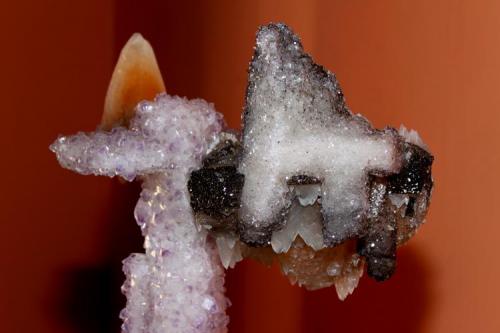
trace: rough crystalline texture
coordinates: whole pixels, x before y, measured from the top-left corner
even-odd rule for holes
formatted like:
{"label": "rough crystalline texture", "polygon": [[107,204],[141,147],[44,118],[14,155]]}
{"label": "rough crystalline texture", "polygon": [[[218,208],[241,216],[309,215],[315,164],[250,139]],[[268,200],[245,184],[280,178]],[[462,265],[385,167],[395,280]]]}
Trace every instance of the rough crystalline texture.
{"label": "rough crystalline texture", "polygon": [[284,272],[290,279],[292,283],[297,283],[311,290],[327,287],[335,285],[339,299],[343,300],[354,291],[363,272],[363,261],[361,257],[355,253],[355,241],[350,241],[346,242],[334,248],[327,248],[316,251],[307,245],[299,238],[285,254],[279,254],[278,259]]}
{"label": "rough crystalline texture", "polygon": [[[335,285],[339,298],[344,299],[356,288],[366,262],[368,275],[379,281],[389,278],[396,268],[396,247],[410,238],[425,218],[433,183],[431,175],[432,156],[416,132],[405,128],[377,130],[363,117],[350,112],[334,75],[315,63],[303,50],[299,40],[286,25],[272,24],[259,29],[254,56],[250,65],[242,138],[235,133],[223,130],[222,118],[209,104],[200,100],[191,101],[162,94],[152,102],[142,102],[133,113],[128,110],[125,96],[136,99],[135,89],[129,94],[121,79],[130,80],[130,75],[117,73],[119,79],[111,85],[112,97],[107,99],[103,130],[120,123],[130,126],[60,138],[51,146],[62,166],[80,173],[121,177],[130,181],[139,176],[143,182],[143,191],[134,213],[145,237],[145,254],[133,254],[123,263],[127,278],[123,288],[127,298],[127,306],[122,313],[124,332],[137,333],[186,332],[225,332],[227,322],[222,267],[232,267],[245,256],[270,264],[275,259],[291,281],[309,289],[316,289]],[[154,85],[141,85],[147,92],[164,88],[149,46],[136,48],[137,37],[128,44],[134,54],[145,54],[147,66],[124,66],[157,78]],[[120,61],[128,65],[127,57],[122,56]]]}
{"label": "rough crystalline texture", "polygon": [[228,319],[225,313],[227,304],[223,286],[224,274],[214,242],[208,239],[206,231],[198,230],[194,222],[186,185],[190,172],[201,166],[201,161],[212,144],[216,144],[223,125],[221,115],[215,112],[212,106],[201,100],[189,101],[181,98],[159,95],[154,102],[143,102],[137,108],[129,128],[118,127],[109,132],[80,133],[69,137],[60,137],[51,147],[62,166],[83,174],[90,174],[112,176],[118,175],[128,180],[141,176],[143,189],[135,210],[135,216],[145,238],[145,254],[133,254],[123,262],[127,278],[122,288],[127,297],[127,305],[121,314],[124,332],[135,333],[185,332],[225,332]]}
{"label": "rough crystalline texture", "polygon": [[360,115],[352,115],[346,107],[342,93],[334,76],[317,65],[303,52],[299,39],[283,26],[269,26],[261,29],[258,35],[255,55],[251,66],[246,108],[243,141],[243,156],[239,171],[246,176],[242,196],[241,223],[245,225],[244,239],[263,245],[269,240],[269,232],[261,232],[281,228],[284,214],[292,203],[287,179],[302,175],[316,177],[321,183],[321,211],[324,221],[326,241],[331,245],[336,245],[359,234],[368,204],[366,193],[366,183],[370,174],[387,174],[396,172],[399,166],[397,155],[395,134],[391,131],[376,131]]}
{"label": "rough crystalline texture", "polygon": [[291,280],[312,290],[334,284],[341,299],[353,291],[362,273],[365,259],[369,276],[381,281],[390,277],[395,272],[396,246],[407,240],[424,220],[432,187],[431,166],[433,158],[416,132],[405,128],[376,130],[363,116],[352,114],[346,105],[343,94],[334,75],[314,62],[303,50],[299,38],[284,24],[272,24],[259,29],[254,55],[250,67],[241,146],[236,138],[228,138],[223,145],[214,148],[201,169],[192,174],[190,183],[191,201],[198,222],[215,235],[224,267],[232,266],[245,255],[267,262],[277,259]]}

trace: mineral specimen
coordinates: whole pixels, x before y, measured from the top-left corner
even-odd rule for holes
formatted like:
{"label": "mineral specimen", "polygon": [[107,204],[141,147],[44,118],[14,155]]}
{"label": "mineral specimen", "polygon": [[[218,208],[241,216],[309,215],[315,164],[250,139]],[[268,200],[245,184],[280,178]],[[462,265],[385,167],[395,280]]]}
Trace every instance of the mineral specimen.
{"label": "mineral specimen", "polygon": [[141,176],[143,189],[135,210],[135,217],[145,238],[145,254],[133,254],[124,263],[124,270],[127,276],[123,289],[128,299],[126,309],[122,312],[124,332],[219,332],[227,323],[225,312],[227,302],[224,296],[223,278],[224,274],[218,260],[214,243],[207,240],[206,231],[197,229],[193,219],[186,185],[190,171],[199,166],[202,158],[216,141],[223,125],[221,115],[215,112],[212,106],[201,100],[189,100],[160,94],[153,102],[144,102],[138,105],[129,129],[117,127],[109,132],[80,133],[70,137],[61,137],[50,147],[56,154],[62,166],[83,174],[90,174],[112,176],[118,175],[129,181]]}
{"label": "mineral specimen", "polygon": [[[202,210],[198,209],[197,202],[209,194],[201,194],[200,188],[210,187],[209,178],[200,179],[198,175],[209,170],[206,166],[192,173],[192,179],[197,178],[197,185],[190,183],[191,201],[199,223],[213,230],[225,267],[232,266],[244,256],[251,256],[267,262],[277,259],[291,280],[312,290],[335,284],[342,300],[356,287],[366,259],[368,275],[380,281],[388,279],[396,268],[396,246],[407,240],[424,220],[432,188],[431,167],[433,158],[416,132],[402,127],[399,132],[391,128],[376,130],[361,115],[352,114],[346,105],[342,91],[334,75],[315,63],[303,50],[299,39],[286,25],[272,24],[259,29],[254,56],[250,65],[248,86],[243,124],[242,147],[231,151],[233,164],[239,162],[233,176],[239,175],[238,182],[227,183],[228,176],[221,178],[221,187],[229,189],[233,206],[223,207],[227,200],[222,193],[209,197],[218,201],[217,210],[231,209],[231,218],[214,218],[216,211],[206,207]],[[327,267],[338,267],[340,272],[357,271],[345,280],[329,273]],[[314,258],[313,263],[300,260],[307,256]],[[238,198],[239,210],[236,218],[234,209]],[[357,246],[346,246],[353,241],[357,242]],[[210,154],[217,156],[218,147]],[[271,247],[273,251],[261,249]]]}
{"label": "mineral specimen", "polygon": [[[432,188],[431,168],[433,157],[416,133],[405,128],[377,130],[363,117],[350,112],[335,76],[314,62],[303,50],[299,38],[284,24],[272,24],[260,28],[253,58],[250,67],[242,136],[225,128],[222,118],[209,103],[161,94],[153,100],[139,103],[133,111],[123,107],[125,96],[137,96],[137,90],[123,94],[130,87],[129,70],[115,75],[108,96],[102,129],[92,133],[59,138],[51,147],[62,166],[83,174],[118,176],[130,181],[140,177],[143,189],[134,214],[145,238],[145,254],[132,254],[123,264],[127,278],[123,288],[128,300],[122,314],[124,332],[225,332],[227,323],[222,264],[226,269],[247,256],[268,263],[276,260],[292,282],[312,290],[335,285],[339,298],[344,299],[357,287],[366,260],[368,275],[380,281],[390,278],[396,268],[396,248],[410,237],[424,220]],[[152,52],[138,52],[136,48],[133,57],[122,54],[121,60],[128,59],[126,68],[148,68],[154,70],[143,75],[155,78],[149,87],[163,87]],[[141,50],[141,41],[135,35],[130,43]],[[134,67],[134,56],[140,64]]]}

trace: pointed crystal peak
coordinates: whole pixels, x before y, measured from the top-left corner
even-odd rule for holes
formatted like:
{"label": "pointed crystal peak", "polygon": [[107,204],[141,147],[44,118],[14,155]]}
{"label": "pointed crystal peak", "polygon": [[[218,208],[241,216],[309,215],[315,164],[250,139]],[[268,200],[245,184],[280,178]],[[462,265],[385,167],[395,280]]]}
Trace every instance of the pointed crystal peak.
{"label": "pointed crystal peak", "polygon": [[296,35],[293,32],[289,27],[282,23],[275,24],[270,24],[259,28],[256,39],[256,50],[264,54],[278,51],[281,48],[287,49],[288,52],[295,52],[299,55],[303,53],[300,38]]}
{"label": "pointed crystal peak", "polygon": [[165,91],[165,86],[157,62],[153,49],[148,41],[142,37],[140,33],[134,33],[123,48],[121,52],[113,73],[108,89],[105,101],[104,111],[102,117],[101,125],[104,130],[108,130],[118,125],[128,125],[129,120],[133,117],[137,103],[143,100],[153,100],[156,95]]}
{"label": "pointed crystal peak", "polygon": [[[263,26],[257,32],[255,52],[249,70],[249,84],[246,99],[247,103],[245,113],[245,126],[248,127],[247,122],[251,122],[254,114],[258,118],[257,113],[271,112],[274,106],[284,108],[297,102],[304,104],[301,110],[287,110],[286,115],[298,121],[306,121],[310,123],[331,123],[339,115],[351,115],[345,103],[343,94],[334,74],[314,62],[312,58],[304,51],[299,37],[286,25],[280,23]],[[293,111],[299,111],[297,115],[293,115]]]}

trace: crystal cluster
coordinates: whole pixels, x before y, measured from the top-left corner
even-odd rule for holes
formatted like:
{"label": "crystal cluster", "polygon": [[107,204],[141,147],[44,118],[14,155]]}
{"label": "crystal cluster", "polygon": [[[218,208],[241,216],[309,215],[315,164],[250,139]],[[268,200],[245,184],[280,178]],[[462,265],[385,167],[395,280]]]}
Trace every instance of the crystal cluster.
{"label": "crystal cluster", "polygon": [[[59,138],[51,147],[62,166],[80,173],[121,177],[130,181],[140,176],[143,189],[135,210],[135,217],[145,238],[145,254],[132,254],[123,264],[127,279],[123,287],[128,303],[122,314],[124,332],[137,333],[184,332],[225,332],[227,323],[223,265],[227,269],[246,257],[267,263],[278,262],[290,281],[312,290],[335,285],[339,299],[345,299],[356,287],[366,264],[368,275],[379,281],[388,279],[396,268],[396,247],[409,239],[425,219],[433,184],[431,173],[433,157],[416,132],[405,128],[377,130],[360,114],[353,114],[346,105],[342,91],[334,75],[314,62],[304,51],[298,37],[284,24],[272,24],[260,28],[253,58],[250,66],[242,135],[226,129],[221,116],[208,103],[160,94],[154,101],[140,103],[127,119],[116,119],[114,112],[106,113],[107,124],[128,126]],[[115,85],[127,92],[129,79],[121,72]],[[148,59],[155,59],[149,51]]]}
{"label": "crystal cluster", "polygon": [[282,225],[283,213],[291,204],[292,197],[287,194],[293,182],[292,177],[303,176],[314,177],[316,183],[321,183],[321,210],[325,222],[326,242],[330,245],[336,245],[358,234],[366,203],[365,185],[370,174],[389,174],[398,170],[394,133],[373,130],[367,121],[359,115],[352,115],[346,107],[342,92],[334,76],[312,62],[311,58],[305,55],[298,39],[290,30],[283,26],[271,26],[262,29],[258,34],[255,55],[251,65],[244,122],[242,161],[239,170],[246,177],[242,195],[241,223],[245,226],[244,238],[252,242],[263,244],[269,240],[269,233],[262,234],[260,230],[276,230]]}
{"label": "crystal cluster", "polygon": [[221,115],[215,112],[212,106],[201,100],[189,100],[160,94],[154,102],[143,102],[137,108],[129,128],[118,127],[109,132],[80,133],[73,136],[59,138],[51,147],[62,166],[80,173],[111,176],[119,175],[128,180],[141,176],[142,182],[142,193],[135,209],[135,216],[145,238],[145,254],[133,254],[123,262],[127,278],[122,288],[127,298],[127,306],[122,312],[123,332],[134,333],[186,332],[224,332],[228,319],[225,312],[228,302],[224,295],[224,273],[213,241],[207,239],[206,231],[196,229],[186,186],[189,173],[200,166],[201,159],[217,140],[223,124]]}
{"label": "crystal cluster", "polygon": [[[223,146],[215,147],[202,169],[193,172],[189,185],[192,204],[198,223],[207,227],[216,238],[224,267],[230,267],[247,255],[266,262],[277,260],[290,280],[313,290],[335,284],[340,298],[344,299],[356,287],[366,260],[368,275],[380,281],[388,279],[394,273],[397,246],[407,240],[424,220],[432,188],[431,167],[433,158],[416,132],[403,127],[398,131],[392,128],[380,130],[373,128],[367,119],[350,111],[346,105],[342,91],[334,75],[314,62],[304,51],[298,37],[284,24],[272,24],[259,29],[254,55],[250,67],[241,143],[235,138],[228,138]],[[224,161],[231,160],[231,169],[222,170],[211,166],[217,164],[219,154]],[[227,193],[215,192],[217,188],[230,189]],[[209,179],[218,179],[218,186],[209,183]],[[230,198],[231,205],[224,204]]]}

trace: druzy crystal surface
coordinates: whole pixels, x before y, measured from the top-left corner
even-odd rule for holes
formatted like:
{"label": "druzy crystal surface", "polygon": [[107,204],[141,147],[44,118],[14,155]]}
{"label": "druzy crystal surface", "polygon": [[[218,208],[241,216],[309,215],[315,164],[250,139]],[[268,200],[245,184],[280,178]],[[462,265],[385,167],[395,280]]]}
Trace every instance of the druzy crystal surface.
{"label": "druzy crystal surface", "polygon": [[145,254],[132,254],[124,263],[126,278],[123,290],[127,297],[127,305],[122,314],[124,332],[225,332],[228,319],[225,314],[224,270],[246,257],[268,264],[276,261],[291,281],[312,290],[335,285],[339,299],[345,299],[356,288],[366,265],[369,276],[379,281],[387,280],[395,271],[397,247],[407,241],[424,221],[433,185],[431,174],[433,156],[415,131],[402,128],[375,129],[363,116],[350,112],[334,74],[318,65],[304,52],[300,40],[285,24],[271,24],[259,28],[254,55],[250,64],[242,135],[225,128],[222,118],[207,102],[159,94],[154,101],[139,103],[131,119],[108,122],[129,125],[59,138],[51,147],[62,166],[83,174],[119,176],[129,181],[140,178],[143,189],[135,210],[135,217],[145,238]]}
{"label": "druzy crystal surface", "polygon": [[[216,238],[224,266],[231,266],[246,255],[266,261],[277,260],[291,280],[312,290],[335,284],[340,298],[345,298],[356,286],[366,260],[368,275],[378,280],[386,280],[394,273],[396,262],[396,248],[410,237],[424,220],[432,188],[431,167],[433,158],[416,132],[403,127],[398,131],[392,128],[376,129],[364,117],[349,110],[338,82],[333,74],[317,64],[304,52],[299,39],[286,25],[272,24],[259,29],[254,55],[250,66],[241,142],[235,139],[227,140],[226,147],[215,147],[211,154],[215,156],[226,149],[225,160],[229,152],[233,161],[231,175],[219,173],[222,187],[231,189],[232,207],[226,206],[222,203],[229,198],[220,193],[216,195],[201,190],[205,187],[217,188],[200,178],[199,174],[215,172],[206,165],[192,174],[190,186],[192,204],[199,223],[208,227]],[[200,201],[210,202],[211,206],[199,206]],[[239,179],[238,183],[230,181],[231,176]],[[314,258],[314,265],[304,258]],[[231,214],[220,214],[226,208]],[[211,165],[218,161],[211,156]]]}
{"label": "druzy crystal surface", "polygon": [[269,233],[262,233],[262,230],[276,230],[282,226],[283,217],[293,198],[289,194],[290,178],[296,176],[314,177],[321,185],[321,213],[324,221],[325,241],[330,245],[336,245],[359,234],[367,205],[366,184],[369,174],[389,174],[397,171],[399,162],[397,158],[396,140],[393,131],[375,131],[363,117],[351,114],[345,103],[343,94],[334,76],[316,64],[305,54],[297,37],[285,26],[270,26],[262,28],[258,35],[254,59],[251,64],[244,122],[242,161],[239,170],[245,177],[242,198],[241,221],[245,228],[244,239],[261,244],[269,241]]}
{"label": "druzy crystal surface", "polygon": [[118,175],[128,180],[140,177],[142,181],[142,193],[135,209],[135,217],[145,238],[145,254],[133,254],[123,262],[127,278],[122,288],[127,298],[127,306],[122,312],[123,332],[136,333],[184,332],[220,332],[225,330],[228,319],[225,313],[227,301],[224,295],[224,274],[214,243],[207,239],[206,231],[197,229],[193,219],[187,184],[189,173],[194,169],[201,166],[201,159],[216,141],[223,126],[222,117],[207,103],[201,100],[189,101],[183,98],[160,95],[152,102],[144,102],[137,106],[135,116],[132,120],[129,128],[117,127],[109,132],[98,131],[88,134],[82,133],[72,136],[59,138],[51,147],[62,166],[83,174],[114,176]]}

